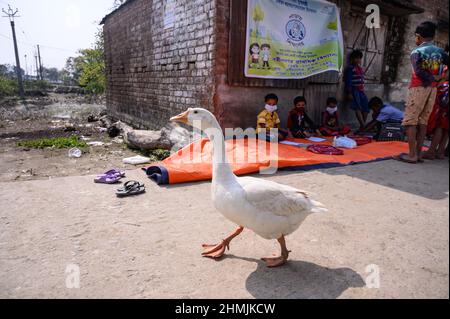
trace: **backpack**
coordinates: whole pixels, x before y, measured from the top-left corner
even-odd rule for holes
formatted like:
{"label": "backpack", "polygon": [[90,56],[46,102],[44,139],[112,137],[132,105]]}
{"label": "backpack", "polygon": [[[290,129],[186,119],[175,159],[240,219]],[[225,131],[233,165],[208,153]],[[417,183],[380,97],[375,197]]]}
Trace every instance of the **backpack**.
{"label": "backpack", "polygon": [[401,123],[394,123],[388,122],[382,124],[379,132],[375,138],[378,141],[404,141],[405,139],[405,133],[404,128]]}

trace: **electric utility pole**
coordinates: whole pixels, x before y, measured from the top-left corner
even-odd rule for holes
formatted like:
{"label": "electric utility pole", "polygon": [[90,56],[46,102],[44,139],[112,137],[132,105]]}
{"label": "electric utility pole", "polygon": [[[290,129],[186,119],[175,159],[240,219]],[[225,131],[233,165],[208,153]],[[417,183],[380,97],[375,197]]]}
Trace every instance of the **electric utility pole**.
{"label": "electric utility pole", "polygon": [[39,69],[40,79],[43,80],[44,80],[43,75],[43,69],[41,57],[40,51],[40,47],[41,46],[37,45],[38,58],[39,64]]}
{"label": "electric utility pole", "polygon": [[39,80],[39,76],[38,65],[38,60],[36,52],[34,56],[35,60],[35,66],[36,80]]}
{"label": "electric utility pole", "polygon": [[25,61],[25,81],[29,80],[28,79],[28,67],[27,54],[24,55]]}
{"label": "electric utility pole", "polygon": [[16,16],[18,12],[18,11],[17,7],[15,11],[12,9],[10,5],[8,5],[8,9],[6,12],[6,10],[2,8],[2,12],[7,15],[2,17],[4,17],[9,18],[12,30],[14,46],[16,63],[16,71],[18,80],[19,88],[19,93],[22,99],[23,97],[24,99],[24,92],[22,76],[22,71],[21,71],[19,55],[16,37],[15,28],[14,18],[18,17],[20,16]]}

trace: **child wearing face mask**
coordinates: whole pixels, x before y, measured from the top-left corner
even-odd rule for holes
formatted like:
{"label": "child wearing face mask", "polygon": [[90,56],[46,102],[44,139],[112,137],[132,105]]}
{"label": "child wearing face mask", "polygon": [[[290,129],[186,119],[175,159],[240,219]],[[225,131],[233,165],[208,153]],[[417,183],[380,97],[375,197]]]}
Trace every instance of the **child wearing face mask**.
{"label": "child wearing face mask", "polygon": [[308,115],[306,109],[306,100],[303,96],[299,96],[294,99],[294,108],[290,110],[288,118],[288,127],[290,135],[295,138],[307,138],[313,136],[313,135],[322,136],[321,132],[319,131],[317,127]]}
{"label": "child wearing face mask", "polygon": [[266,141],[274,141],[276,138],[271,131],[271,129],[278,129],[278,140],[281,141],[285,139],[288,135],[288,132],[280,128],[280,121],[279,117],[277,113],[278,105],[277,107],[278,99],[277,95],[273,94],[268,94],[265,98],[265,109],[258,114],[257,119],[257,131],[258,135],[265,134]]}
{"label": "child wearing face mask", "polygon": [[340,123],[339,120],[338,104],[337,99],[333,97],[329,97],[327,100],[327,106],[326,110],[322,114],[322,126],[319,131],[325,136],[332,136],[345,135],[350,133],[351,131],[350,127],[347,126]]}

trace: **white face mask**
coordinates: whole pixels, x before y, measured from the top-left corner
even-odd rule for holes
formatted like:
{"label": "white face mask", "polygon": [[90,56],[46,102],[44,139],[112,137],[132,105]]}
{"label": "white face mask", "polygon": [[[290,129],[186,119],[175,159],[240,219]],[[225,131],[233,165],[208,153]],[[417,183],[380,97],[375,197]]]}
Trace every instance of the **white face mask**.
{"label": "white face mask", "polygon": [[332,114],[336,113],[338,109],[337,106],[333,108],[329,107],[326,108],[328,109],[326,109],[328,113],[332,115]]}
{"label": "white face mask", "polygon": [[266,104],[265,107],[266,110],[271,113],[276,111],[277,109],[277,105],[272,105],[274,106]]}

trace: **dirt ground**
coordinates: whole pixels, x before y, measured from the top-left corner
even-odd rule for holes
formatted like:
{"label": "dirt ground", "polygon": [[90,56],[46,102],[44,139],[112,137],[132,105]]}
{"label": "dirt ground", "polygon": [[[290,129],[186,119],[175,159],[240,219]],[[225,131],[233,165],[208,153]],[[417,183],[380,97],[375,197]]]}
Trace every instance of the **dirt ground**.
{"label": "dirt ground", "polygon": [[[88,123],[87,119],[90,114],[95,115],[106,109],[104,105],[88,103],[86,98],[71,94],[51,94],[45,98],[33,99],[24,106],[0,106],[0,182],[45,179],[49,179],[55,177],[92,174],[100,173],[111,167],[115,167],[126,170],[135,168],[134,166],[121,163],[123,158],[133,156],[138,153],[127,148],[124,143],[118,143],[101,130],[99,122]],[[90,146],[83,153],[82,158],[69,158],[67,149],[53,149],[47,148],[42,150],[32,149],[17,146],[18,141],[31,140],[41,138],[68,137],[75,134],[86,139],[86,143],[98,141],[106,144],[102,146]]]}
{"label": "dirt ground", "polygon": [[[261,239],[250,231],[246,231],[231,243],[231,249],[220,262],[201,258],[201,243],[215,243],[234,230],[234,226],[214,210],[210,198],[210,182],[160,187],[148,180],[141,170],[128,171],[127,178],[140,180],[146,184],[147,192],[139,197],[119,199],[114,195],[116,186],[94,184],[91,176],[75,176],[43,180],[0,183],[0,201],[3,207],[0,214],[0,297],[7,298],[449,298],[449,241],[448,162],[443,161],[411,166],[394,161],[387,161],[356,166],[301,173],[281,173],[268,179],[312,191],[330,210],[329,214],[311,215],[298,230],[287,238],[288,247],[292,250],[289,263],[283,268],[268,269],[259,258],[278,251],[276,242]],[[73,264],[80,268],[80,289],[67,289],[67,267]],[[379,288],[368,288],[365,282],[379,272]]]}
{"label": "dirt ground", "polygon": [[[36,127],[46,130],[52,120],[19,120],[9,124],[2,120],[0,166],[0,298],[449,298],[449,161],[428,161],[424,164],[410,165],[391,160],[354,166],[305,172],[282,172],[270,177],[261,177],[310,191],[330,209],[329,213],[311,215],[298,230],[287,238],[288,249],[292,250],[289,263],[282,268],[268,269],[260,259],[278,251],[278,243],[260,238],[248,230],[234,240],[223,259],[217,261],[201,258],[201,244],[217,242],[233,231],[235,226],[215,211],[210,200],[210,182],[160,187],[150,181],[140,169],[120,164],[123,155],[134,154],[119,144],[91,149],[79,159],[68,159],[66,150],[25,151],[16,146],[14,141],[5,139],[20,132],[37,132]],[[112,166],[127,168],[127,179],[136,179],[146,184],[147,192],[134,198],[115,198],[116,185],[93,184],[94,173]],[[68,285],[74,265],[80,272],[79,288]],[[103,133],[96,135],[94,126],[93,139],[109,142]]]}

